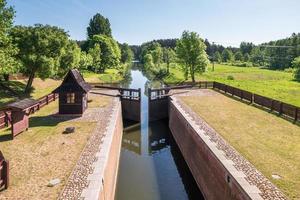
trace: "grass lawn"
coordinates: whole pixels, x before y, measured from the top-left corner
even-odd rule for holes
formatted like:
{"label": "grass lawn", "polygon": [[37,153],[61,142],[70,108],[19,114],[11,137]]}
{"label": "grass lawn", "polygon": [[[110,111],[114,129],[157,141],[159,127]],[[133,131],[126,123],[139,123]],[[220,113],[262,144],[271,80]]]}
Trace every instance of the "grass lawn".
{"label": "grass lawn", "polygon": [[[56,199],[64,186],[84,147],[96,125],[95,121],[79,119],[75,121],[65,121],[48,115],[58,112],[58,101],[55,101],[31,116],[30,121],[30,126],[29,130],[20,134],[13,140],[7,140],[5,136],[10,133],[10,130],[6,129],[0,131],[0,149],[4,155],[10,162],[10,186],[8,190],[4,190],[0,195],[13,199]],[[107,106],[110,101],[110,97],[90,95],[89,98],[94,102],[92,107],[100,107]],[[72,134],[62,134],[65,128],[73,125],[77,130]],[[61,183],[53,187],[47,187],[49,181],[56,178],[60,178]]]}
{"label": "grass lawn", "polygon": [[[215,72],[212,72],[212,66],[209,66],[208,70],[204,74],[196,76],[196,80],[212,80],[220,82],[262,95],[295,105],[300,107],[300,83],[293,80],[293,74],[288,72],[279,71],[275,71],[253,67],[238,67],[232,66],[215,64]],[[170,70],[171,74],[163,80],[167,83],[177,82],[184,81],[184,77],[182,72],[179,67],[173,64]],[[235,80],[229,80],[226,78],[230,75],[233,76]]]}
{"label": "grass lawn", "polygon": [[[30,97],[36,99],[37,99],[46,95],[50,93],[57,87],[58,87],[61,82],[62,81],[50,79],[42,80],[38,78],[35,78],[33,82],[33,88],[32,92],[28,95],[25,95],[23,92],[26,86],[26,81],[28,80],[18,80],[10,81],[6,83],[5,84],[12,88],[14,91],[18,93],[20,98],[26,97]],[[5,92],[0,89],[0,108],[6,104],[14,101],[19,97],[13,96],[9,93]]]}
{"label": "grass lawn", "polygon": [[83,72],[83,75],[86,81],[90,83],[116,83],[120,82],[123,78],[117,69],[108,69],[104,71],[106,72],[102,74],[98,74],[93,72],[87,71]]}
{"label": "grass lawn", "polygon": [[[36,99],[37,99],[46,95],[50,93],[57,87],[61,84],[62,80],[58,80],[50,79],[42,80],[38,78],[35,78],[33,82],[33,89],[31,93],[29,95],[25,95],[23,92],[26,86],[26,81],[28,80],[17,80],[6,82],[5,84],[12,88],[12,89],[18,93],[20,98],[29,97]],[[120,82],[123,78],[116,69],[107,69],[104,74],[97,74],[93,72],[83,72],[83,75],[86,81],[92,83],[116,83]],[[6,104],[14,101],[18,98],[17,96],[13,96],[9,93],[0,89],[0,108],[4,106]]]}
{"label": "grass lawn", "polygon": [[[284,192],[290,199],[300,199],[300,127],[286,120],[252,106],[247,105],[218,93],[212,91],[215,95],[193,96],[179,97],[198,114],[239,152],[255,166],[260,171]],[[272,173],[283,177],[278,180],[272,179]]]}

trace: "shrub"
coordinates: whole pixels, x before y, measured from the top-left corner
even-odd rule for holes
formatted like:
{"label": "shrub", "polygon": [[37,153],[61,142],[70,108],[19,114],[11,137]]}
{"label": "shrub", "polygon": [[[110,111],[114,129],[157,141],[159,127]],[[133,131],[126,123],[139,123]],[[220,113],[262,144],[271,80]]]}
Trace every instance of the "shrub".
{"label": "shrub", "polygon": [[227,80],[234,80],[234,77],[232,75],[228,75],[227,78]]}

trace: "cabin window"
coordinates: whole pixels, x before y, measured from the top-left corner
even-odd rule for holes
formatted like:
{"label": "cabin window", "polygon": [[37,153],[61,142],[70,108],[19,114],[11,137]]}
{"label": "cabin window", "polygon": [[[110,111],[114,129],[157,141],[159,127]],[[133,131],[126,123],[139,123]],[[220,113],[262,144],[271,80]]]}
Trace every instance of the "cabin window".
{"label": "cabin window", "polygon": [[75,93],[67,93],[67,103],[70,104],[74,104],[75,102]]}

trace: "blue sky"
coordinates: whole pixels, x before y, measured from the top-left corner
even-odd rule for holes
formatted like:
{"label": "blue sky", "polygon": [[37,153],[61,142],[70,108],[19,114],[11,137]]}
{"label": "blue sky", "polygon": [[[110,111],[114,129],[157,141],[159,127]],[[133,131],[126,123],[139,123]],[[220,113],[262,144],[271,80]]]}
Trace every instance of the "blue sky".
{"label": "blue sky", "polygon": [[65,28],[73,39],[81,40],[86,38],[86,28],[91,17],[98,12],[109,18],[113,33],[114,38],[120,42],[126,42],[130,44],[138,44],[155,39],[166,38],[179,38],[183,30],[197,31],[201,37],[227,46],[231,45],[236,46],[242,41],[250,41],[256,43],[266,42],[270,40],[288,37],[294,32],[300,32],[300,0],[8,0],[8,4],[14,6],[16,11],[15,24],[30,25],[37,23],[54,25]]}

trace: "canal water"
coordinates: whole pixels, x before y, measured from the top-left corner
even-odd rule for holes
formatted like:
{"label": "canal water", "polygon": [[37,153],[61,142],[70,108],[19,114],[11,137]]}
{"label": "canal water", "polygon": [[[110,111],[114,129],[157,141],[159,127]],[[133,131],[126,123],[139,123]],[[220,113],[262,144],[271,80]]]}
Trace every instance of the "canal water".
{"label": "canal water", "polygon": [[203,199],[201,194],[170,132],[167,121],[158,121],[151,123],[148,122],[148,97],[146,96],[148,87],[160,87],[160,82],[150,82],[139,70],[132,70],[130,82],[126,85],[131,88],[141,88],[142,92],[141,105],[141,124],[136,124],[129,122],[124,122],[124,129],[117,185],[116,192],[116,200],[170,200]]}

